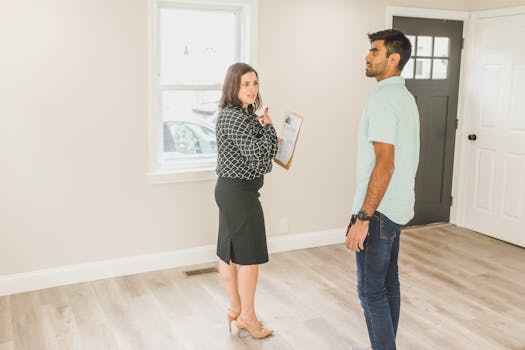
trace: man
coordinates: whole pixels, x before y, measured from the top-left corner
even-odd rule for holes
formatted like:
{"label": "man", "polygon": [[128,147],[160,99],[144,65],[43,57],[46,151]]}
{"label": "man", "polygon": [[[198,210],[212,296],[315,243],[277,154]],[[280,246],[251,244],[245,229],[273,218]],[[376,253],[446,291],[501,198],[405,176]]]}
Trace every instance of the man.
{"label": "man", "polygon": [[398,262],[400,228],[413,217],[415,200],[414,189],[415,176],[419,159],[419,116],[415,100],[405,86],[405,81],[400,75],[411,54],[411,44],[404,34],[395,30],[386,30],[368,35],[372,45],[366,58],[366,76],[375,78],[378,83],[374,91],[369,97],[361,118],[358,141],[357,174],[357,185],[352,212],[351,224],[347,230],[346,248],[356,252],[357,274],[357,289],[366,320],[372,350],[396,350],[395,342],[400,310],[400,291],[398,275]]}

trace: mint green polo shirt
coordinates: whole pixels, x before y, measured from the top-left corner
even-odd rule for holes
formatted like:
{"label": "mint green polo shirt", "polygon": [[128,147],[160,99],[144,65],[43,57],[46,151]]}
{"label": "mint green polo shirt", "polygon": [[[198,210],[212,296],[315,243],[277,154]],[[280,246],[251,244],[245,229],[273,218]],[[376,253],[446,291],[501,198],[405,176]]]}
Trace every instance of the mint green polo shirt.
{"label": "mint green polo shirt", "polygon": [[366,196],[369,180],[375,164],[375,157],[373,142],[388,143],[394,145],[394,172],[384,196],[377,210],[396,223],[403,225],[409,222],[414,215],[415,191],[415,177],[419,160],[419,115],[414,97],[406,88],[404,77],[394,76],[379,82],[368,100],[361,117],[358,140],[357,171],[357,183],[352,212],[356,213],[361,209]]}

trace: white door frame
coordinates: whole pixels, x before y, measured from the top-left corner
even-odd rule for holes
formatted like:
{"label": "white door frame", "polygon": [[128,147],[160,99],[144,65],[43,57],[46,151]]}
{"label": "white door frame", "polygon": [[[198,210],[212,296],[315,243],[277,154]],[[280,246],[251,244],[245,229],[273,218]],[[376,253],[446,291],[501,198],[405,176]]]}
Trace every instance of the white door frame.
{"label": "white door frame", "polygon": [[392,28],[394,16],[399,16],[419,18],[442,19],[464,21],[463,30],[464,47],[461,54],[460,77],[458,95],[458,106],[456,118],[459,120],[458,127],[456,131],[456,137],[454,154],[453,177],[452,189],[453,203],[450,213],[450,222],[462,226],[464,215],[464,198],[465,178],[466,170],[463,166],[466,162],[460,161],[469,155],[464,155],[466,147],[462,147],[466,138],[467,129],[470,124],[465,113],[465,96],[467,96],[467,83],[471,79],[469,70],[467,68],[472,66],[466,62],[470,62],[470,46],[469,35],[471,22],[471,13],[463,11],[454,11],[430,9],[402,7],[387,7],[385,20],[386,24],[386,28]]}

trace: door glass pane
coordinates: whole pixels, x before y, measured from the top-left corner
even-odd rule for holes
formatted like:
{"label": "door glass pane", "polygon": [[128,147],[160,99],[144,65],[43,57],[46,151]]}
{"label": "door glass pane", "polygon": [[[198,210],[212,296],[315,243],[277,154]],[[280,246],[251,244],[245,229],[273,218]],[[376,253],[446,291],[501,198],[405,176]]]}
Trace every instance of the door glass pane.
{"label": "door glass pane", "polygon": [[449,55],[449,38],[445,37],[435,37],[434,46],[434,57],[448,57]]}
{"label": "door glass pane", "polygon": [[161,84],[221,84],[227,67],[237,60],[237,19],[235,13],[226,11],[216,11],[173,8],[161,8],[160,13],[160,76]]}
{"label": "door glass pane", "polygon": [[430,36],[418,36],[417,39],[417,48],[416,55],[419,56],[432,56],[432,37]]}
{"label": "door glass pane", "polygon": [[418,59],[420,58],[416,59],[416,63],[415,78],[418,79],[430,79],[431,73],[431,59]]}
{"label": "door glass pane", "polygon": [[412,57],[406,64],[402,71],[401,76],[406,79],[413,79],[414,77],[414,60]]}
{"label": "door glass pane", "polygon": [[406,36],[409,40],[411,44],[411,56],[415,56],[416,44],[416,37],[413,35],[406,35]]}
{"label": "door glass pane", "polygon": [[432,79],[446,79],[447,77],[448,59],[434,59],[433,62],[433,66]]}

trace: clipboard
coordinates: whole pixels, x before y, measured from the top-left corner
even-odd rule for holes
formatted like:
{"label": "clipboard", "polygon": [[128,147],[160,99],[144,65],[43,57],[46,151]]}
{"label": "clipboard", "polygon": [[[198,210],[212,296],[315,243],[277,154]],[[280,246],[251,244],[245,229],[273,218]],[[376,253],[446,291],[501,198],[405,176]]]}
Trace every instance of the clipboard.
{"label": "clipboard", "polygon": [[295,149],[302,125],[303,121],[303,117],[295,112],[290,112],[285,115],[285,119],[281,131],[281,136],[283,140],[278,144],[278,150],[276,155],[273,160],[279,165],[285,169],[289,171],[295,150]]}

